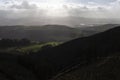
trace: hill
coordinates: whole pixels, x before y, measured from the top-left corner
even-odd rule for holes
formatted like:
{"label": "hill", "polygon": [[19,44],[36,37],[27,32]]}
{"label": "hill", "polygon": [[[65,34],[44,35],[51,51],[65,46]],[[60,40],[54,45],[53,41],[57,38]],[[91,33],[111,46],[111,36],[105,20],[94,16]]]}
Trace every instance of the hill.
{"label": "hill", "polygon": [[85,66],[81,68],[78,66],[74,67],[74,69],[72,69],[66,72],[64,72],[59,75],[58,75],[51,80],[118,80],[120,79],[119,74],[120,76],[120,55],[114,56],[116,55],[112,55],[112,56],[107,57],[103,59],[98,62],[98,61],[93,63],[93,64],[86,66]]}
{"label": "hill", "polygon": [[41,26],[6,26],[0,27],[0,38],[4,38],[15,39],[19,39],[26,38],[32,41],[48,42],[59,41],[66,41],[77,38],[77,37],[82,36],[80,30],[76,31],[75,29],[68,26],[62,25],[45,25]]}
{"label": "hill", "polygon": [[[111,29],[104,32],[99,33],[88,37],[79,38],[74,40],[69,41],[58,46],[45,49],[42,50],[35,53],[27,54],[26,55],[12,54],[1,53],[0,56],[1,57],[0,60],[1,61],[0,68],[0,72],[2,80],[46,80],[52,79],[55,75],[62,73],[65,71],[70,69],[77,65],[79,65],[79,67],[71,72],[72,73],[65,74],[63,76],[63,80],[65,79],[69,79],[69,77],[66,77],[66,75],[71,75],[71,77],[70,78],[75,77],[79,80],[80,76],[82,76],[82,73],[85,77],[89,77],[84,80],[86,80],[90,77],[90,79],[92,79],[94,78],[94,74],[96,76],[96,74],[93,72],[100,73],[98,76],[97,74],[97,76],[101,78],[100,80],[103,78],[107,80],[112,79],[110,80],[115,80],[116,76],[118,80],[120,79],[119,75],[116,75],[120,73],[116,71],[118,70],[119,72],[119,62],[120,44],[120,35],[119,37],[120,31],[120,26],[118,26],[116,27]],[[76,75],[73,74],[74,72],[76,74],[80,72],[81,75],[80,75],[79,74],[77,78]],[[114,76],[111,72],[111,70],[112,68],[114,73],[115,72]],[[90,75],[93,75],[93,78],[91,78],[91,77],[88,72],[92,72],[91,73]],[[109,75],[114,78],[108,78]],[[62,78],[57,78],[58,80]],[[118,58],[116,57],[117,55],[118,57]],[[94,79],[94,80],[98,80],[96,79]],[[108,66],[111,65],[110,67]],[[106,73],[103,72],[105,71]],[[102,66],[103,64],[103,68]]]}
{"label": "hill", "polygon": [[[35,54],[32,54],[24,58],[23,59],[22,64],[29,68],[34,70],[36,75],[38,75],[40,79],[43,79],[48,78],[60,72],[61,72],[61,70],[67,69],[77,64],[81,64],[81,66],[85,64],[90,64],[95,61],[96,61],[98,57],[107,57],[113,54],[120,52],[120,36],[119,38],[120,31],[120,27],[116,27],[116,28],[111,29],[107,31],[100,33],[97,34],[89,37],[81,38],[76,39],[60,45],[60,46],[55,47],[50,49],[41,51]],[[33,61],[32,64],[28,61]],[[32,66],[32,68],[28,67],[31,66]],[[24,60],[24,64],[23,62]],[[37,65],[37,69],[36,67]]]}
{"label": "hill", "polygon": [[0,29],[0,38],[18,39],[21,39],[26,38],[32,41],[48,42],[52,42],[55,41],[60,42],[64,42],[74,39],[81,37],[91,36],[92,35],[97,33],[102,32],[111,28],[118,26],[118,24],[105,24],[107,25],[92,26],[94,27],[88,26],[80,27],[74,26],[70,27],[65,25],[50,25],[34,26],[1,26]]}
{"label": "hill", "polygon": [[119,26],[119,24],[105,24],[101,25],[97,25],[89,26],[78,27],[76,28],[81,30],[81,33],[83,33],[84,37],[90,36],[96,34],[97,33],[104,32],[105,31],[113,28]]}

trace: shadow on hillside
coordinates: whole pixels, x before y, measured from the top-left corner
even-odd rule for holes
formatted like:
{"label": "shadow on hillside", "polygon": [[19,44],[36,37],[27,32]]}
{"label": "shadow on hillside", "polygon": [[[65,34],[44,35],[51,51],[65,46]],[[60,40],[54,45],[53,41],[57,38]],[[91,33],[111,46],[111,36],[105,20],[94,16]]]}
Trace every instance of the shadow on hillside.
{"label": "shadow on hillside", "polygon": [[41,51],[36,52],[38,53],[32,53],[28,55],[7,54],[3,53],[0,54],[0,74],[5,75],[0,78],[6,78],[3,80],[46,80],[51,78],[62,71],[62,70],[67,69],[75,65],[80,64],[81,64],[81,68],[89,65],[97,61],[98,58],[111,56],[113,55],[117,55],[114,53],[119,53],[120,51],[120,27],[117,27],[101,33],[88,37],[81,38],[73,40],[56,47],[44,49]]}

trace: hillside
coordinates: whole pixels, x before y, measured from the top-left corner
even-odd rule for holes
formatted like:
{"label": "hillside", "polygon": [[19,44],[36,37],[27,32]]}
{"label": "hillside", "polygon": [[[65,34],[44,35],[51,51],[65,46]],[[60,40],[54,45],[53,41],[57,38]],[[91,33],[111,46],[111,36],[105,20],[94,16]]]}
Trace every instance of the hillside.
{"label": "hillside", "polygon": [[[63,77],[63,80],[69,80],[69,78],[72,78],[72,80],[76,78],[78,80],[82,78],[84,80],[88,80],[89,78],[91,79],[96,80],[98,79],[94,78],[95,76],[102,78],[99,80],[110,80],[108,79],[114,80],[117,78],[116,80],[118,80],[120,79],[118,70],[119,72],[119,67],[120,39],[120,26],[118,26],[116,27],[111,29],[104,32],[99,33],[88,37],[79,38],[74,40],[69,41],[58,46],[45,49],[38,51],[34,53],[22,55],[16,54],[1,53],[0,56],[0,62],[1,60],[0,68],[0,72],[2,80],[48,80],[54,78],[56,74],[64,73],[65,71],[70,69],[77,65],[79,65],[79,67],[77,69],[73,70],[69,73],[66,73],[55,79],[58,80],[62,80],[61,77]],[[107,77],[110,75],[112,78]],[[72,77],[67,77],[69,75]],[[89,72],[91,73],[89,76]],[[114,74],[112,73],[110,72],[114,72]],[[81,75],[77,74],[80,73]],[[98,75],[95,74],[98,73]],[[84,78],[87,77],[89,77],[88,78]],[[78,75],[77,77],[75,76]]]}
{"label": "hillside", "polygon": [[41,26],[6,26],[0,27],[0,38],[4,38],[15,39],[19,39],[26,38],[32,41],[48,42],[55,41],[66,41],[77,38],[80,36],[82,36],[80,30],[75,30],[75,29],[68,26],[62,25],[45,25]]}
{"label": "hillside", "polygon": [[102,32],[111,28],[118,26],[118,24],[108,24],[104,25],[94,26],[92,27],[88,26],[80,27],[74,26],[70,27],[65,25],[50,25],[34,26],[0,26],[0,39],[3,38],[15,39],[19,39],[26,38],[32,41],[48,42],[55,41],[65,42],[67,41],[81,37],[90,36],[97,33]]}
{"label": "hillside", "polygon": [[[81,68],[83,64],[91,64],[94,60],[95,62],[98,57],[107,57],[113,54],[120,52],[120,38],[119,36],[120,32],[120,28],[119,26],[117,27],[104,32],[88,37],[83,38],[79,38],[68,42],[60,45],[60,46],[46,50],[41,51],[35,54],[32,54],[24,58],[23,57],[24,64],[22,61],[22,64],[29,68],[34,70],[36,75],[38,75],[40,79],[43,79],[48,78],[60,72],[61,72],[61,70],[69,68],[77,64],[81,64]],[[33,61],[32,64],[28,61],[30,60]],[[31,66],[32,66],[32,68],[28,67]],[[36,70],[36,65],[37,67],[37,69]]]}
{"label": "hillside", "polygon": [[115,56],[113,55],[109,57],[107,57],[103,59],[98,62],[96,62],[90,65],[86,66],[85,66],[81,68],[79,66],[67,72],[63,72],[62,74],[57,76],[52,79],[53,80],[118,80],[120,79],[119,74],[120,76],[120,55]]}
{"label": "hillside", "polygon": [[94,25],[90,27],[90,26],[85,27],[87,26],[82,27],[78,27],[76,28],[81,30],[81,34],[82,32],[85,37],[93,35],[97,33],[104,32],[105,31],[113,28],[119,26],[119,24],[104,24],[102,25]]}

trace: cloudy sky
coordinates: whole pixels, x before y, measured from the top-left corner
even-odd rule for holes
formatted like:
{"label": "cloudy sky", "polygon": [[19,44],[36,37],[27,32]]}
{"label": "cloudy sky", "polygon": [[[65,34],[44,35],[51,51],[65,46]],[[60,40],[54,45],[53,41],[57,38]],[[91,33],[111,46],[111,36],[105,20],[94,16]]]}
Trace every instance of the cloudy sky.
{"label": "cloudy sky", "polygon": [[[0,0],[0,25],[33,25],[50,24],[63,24],[67,23],[76,22],[76,24],[82,22],[80,23],[84,23],[89,22],[90,19],[95,20],[95,21],[99,19],[110,20],[111,20],[115,21],[119,23],[120,21],[120,14],[119,16],[120,10],[120,0]],[[107,22],[111,23],[108,21],[107,21]],[[84,19],[83,21],[81,20]],[[89,20],[84,20],[87,19]]]}

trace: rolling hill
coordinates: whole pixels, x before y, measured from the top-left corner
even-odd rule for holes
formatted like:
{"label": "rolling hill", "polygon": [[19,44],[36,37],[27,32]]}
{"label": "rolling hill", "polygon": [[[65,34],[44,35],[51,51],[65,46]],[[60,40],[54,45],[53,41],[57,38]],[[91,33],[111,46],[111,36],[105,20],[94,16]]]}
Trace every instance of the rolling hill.
{"label": "rolling hill", "polygon": [[[1,53],[0,56],[0,62],[1,60],[0,67],[0,72],[1,76],[0,78],[3,80],[47,80],[51,79],[56,80],[90,80],[88,79],[95,80],[119,80],[120,78],[119,76],[120,72],[119,64],[120,42],[120,26],[118,26],[116,27],[111,29],[88,37],[85,37],[72,40],[55,47],[42,50],[43,51],[39,51],[33,54],[34,53],[23,55],[15,54],[11,54]],[[59,73],[63,73],[63,75],[54,78],[55,76],[61,74]],[[77,64],[77,68],[74,69],[74,68]],[[67,70],[68,70],[68,72],[64,74]],[[69,74],[70,76],[70,77],[68,76]]]}
{"label": "rolling hill", "polygon": [[26,38],[32,41],[48,42],[57,41],[66,41],[79,37],[77,36],[81,36],[81,34],[80,30],[75,30],[75,29],[68,26],[62,25],[44,25],[42,26],[6,26],[0,27],[0,38],[4,38],[15,39],[19,39]]}
{"label": "rolling hill", "polygon": [[[45,78],[47,79],[54,75],[58,73],[62,70],[64,71],[64,70],[69,68],[77,64],[81,64],[81,68],[83,64],[84,65],[86,66],[93,63],[93,62],[97,60],[97,58],[106,57],[107,57],[116,53],[120,52],[120,38],[119,36],[120,32],[120,28],[119,26],[117,27],[104,32],[100,33],[97,34],[89,37],[79,38],[65,43],[60,45],[60,46],[55,47],[50,49],[41,51],[35,54],[32,54],[28,56],[23,58],[22,64],[31,69],[33,69],[35,74],[39,76],[39,78],[45,80]],[[28,60],[33,61],[32,64]],[[31,66],[32,66],[32,68],[28,67]],[[36,67],[37,65],[37,69]]]}
{"label": "rolling hill", "polygon": [[34,26],[1,26],[0,29],[0,38],[18,39],[26,38],[32,41],[48,42],[52,42],[55,41],[60,42],[64,42],[74,39],[81,37],[91,36],[92,35],[97,33],[102,32],[111,28],[118,26],[118,24],[105,24],[107,25],[92,26],[94,27],[89,26],[79,27],[75,26],[71,27],[63,25],[50,25]]}

